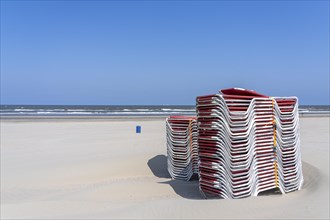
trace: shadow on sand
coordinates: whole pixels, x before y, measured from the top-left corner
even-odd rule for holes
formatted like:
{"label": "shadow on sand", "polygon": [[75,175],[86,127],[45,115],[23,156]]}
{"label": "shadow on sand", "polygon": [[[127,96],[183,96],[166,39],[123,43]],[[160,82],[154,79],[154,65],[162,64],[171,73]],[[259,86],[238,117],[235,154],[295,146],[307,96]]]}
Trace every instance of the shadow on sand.
{"label": "shadow on sand", "polygon": [[201,194],[199,190],[199,184],[198,180],[187,181],[179,180],[168,180],[170,181],[160,182],[160,184],[167,184],[171,186],[177,195],[178,195],[184,198],[189,199],[199,200],[204,199]]}
{"label": "shadow on sand", "polygon": [[172,180],[170,175],[167,169],[167,157],[164,155],[157,155],[149,160],[147,164],[154,175],[155,176],[161,178],[165,178],[168,180],[163,182],[158,182],[161,184],[166,184],[172,187],[176,194],[184,198],[189,199],[203,199],[203,198],[199,191],[199,183],[197,179],[198,178],[192,178],[192,181]]}
{"label": "shadow on sand", "polygon": [[[171,179],[171,177],[167,169],[167,157],[164,155],[157,155],[149,160],[147,164],[155,176],[161,178],[166,178],[167,180],[163,182],[158,182],[161,184],[166,184],[171,186],[175,193],[184,198],[197,200],[204,199],[199,190],[199,185],[198,178],[194,177],[189,181],[175,180]],[[317,184],[320,178],[320,174],[317,168],[303,161],[302,162],[304,182],[302,189],[311,188]],[[281,192],[277,189],[272,189],[259,193],[258,197],[259,196],[268,196],[281,195]]]}
{"label": "shadow on sand", "polygon": [[155,176],[161,178],[171,178],[171,177],[167,169],[167,157],[164,155],[157,155],[149,160],[147,164],[154,175]]}

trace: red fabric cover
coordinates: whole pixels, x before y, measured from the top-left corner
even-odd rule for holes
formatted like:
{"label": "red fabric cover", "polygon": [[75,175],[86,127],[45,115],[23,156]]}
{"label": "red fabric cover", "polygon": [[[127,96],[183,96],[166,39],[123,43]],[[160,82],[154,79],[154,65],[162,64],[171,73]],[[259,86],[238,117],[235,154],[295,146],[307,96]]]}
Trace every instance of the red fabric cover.
{"label": "red fabric cover", "polygon": [[228,88],[230,89],[225,89],[219,90],[223,93],[221,94],[227,95],[244,96],[261,97],[267,98],[270,97],[256,92],[254,90],[250,90],[238,88]]}

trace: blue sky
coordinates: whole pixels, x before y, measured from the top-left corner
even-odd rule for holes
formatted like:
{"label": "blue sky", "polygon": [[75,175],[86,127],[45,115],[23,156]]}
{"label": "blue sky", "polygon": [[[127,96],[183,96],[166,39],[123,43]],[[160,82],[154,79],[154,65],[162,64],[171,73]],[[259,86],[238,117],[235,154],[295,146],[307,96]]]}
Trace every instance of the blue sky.
{"label": "blue sky", "polygon": [[125,104],[133,105],[138,104],[195,104],[195,96],[216,93],[220,88],[240,87],[251,89],[272,96],[298,96],[301,104],[329,104],[329,1],[157,1],[1,1],[1,104],[102,104],[106,105]]}

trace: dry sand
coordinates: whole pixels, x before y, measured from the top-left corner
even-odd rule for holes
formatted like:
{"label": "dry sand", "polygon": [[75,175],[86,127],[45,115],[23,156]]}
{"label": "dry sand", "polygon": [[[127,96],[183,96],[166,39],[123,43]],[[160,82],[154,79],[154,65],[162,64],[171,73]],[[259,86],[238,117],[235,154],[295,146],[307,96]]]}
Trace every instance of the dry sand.
{"label": "dry sand", "polygon": [[[54,219],[113,218],[163,218],[195,218],[200,219],[210,218],[221,219],[238,218],[243,219],[256,218],[314,219],[318,218],[329,219],[329,117],[301,118],[301,145],[305,183],[302,190],[284,195],[272,194],[236,200],[203,200],[199,192],[197,181],[188,182],[171,180],[166,169],[166,155],[165,122],[164,118],[145,120],[139,118],[124,120],[69,120],[39,120],[1,120],[1,218],[45,219],[50,218]],[[135,134],[135,125],[142,125],[142,134]]]}

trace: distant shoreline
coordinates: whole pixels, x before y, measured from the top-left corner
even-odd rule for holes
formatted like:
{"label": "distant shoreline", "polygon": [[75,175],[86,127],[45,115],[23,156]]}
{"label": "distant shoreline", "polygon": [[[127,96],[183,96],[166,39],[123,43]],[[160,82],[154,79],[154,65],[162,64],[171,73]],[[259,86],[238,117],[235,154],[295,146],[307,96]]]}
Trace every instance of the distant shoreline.
{"label": "distant shoreline", "polygon": [[[0,111],[0,116],[3,120],[12,119],[53,119],[59,119],[63,120],[74,119],[84,120],[88,119],[105,120],[120,120],[127,119],[152,120],[160,118],[165,118],[171,115],[187,115],[192,116],[196,115],[196,106],[176,106],[172,105],[154,106],[64,106],[37,106],[39,105],[31,106],[2,105]],[[315,116],[317,117],[330,116],[330,106],[299,106],[298,111],[300,116],[303,117],[307,116],[310,117]]]}
{"label": "distant shoreline", "polygon": [[0,121],[30,121],[82,121],[133,121],[131,120],[144,121],[165,120],[167,116],[0,116]]}
{"label": "distant shoreline", "polygon": [[[88,121],[92,120],[99,121],[126,121],[135,120],[142,121],[165,120],[168,116],[115,116],[75,116],[69,115],[71,116],[0,116],[0,121],[49,121],[47,120],[53,121],[57,120],[64,121]],[[300,113],[299,116],[302,117],[330,117],[330,113]]]}

